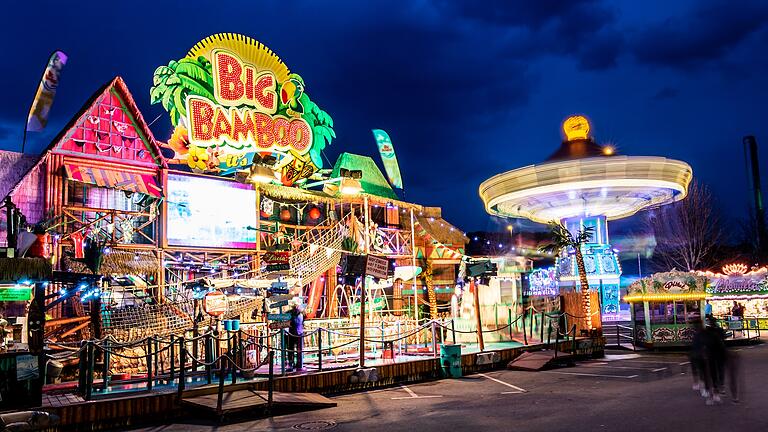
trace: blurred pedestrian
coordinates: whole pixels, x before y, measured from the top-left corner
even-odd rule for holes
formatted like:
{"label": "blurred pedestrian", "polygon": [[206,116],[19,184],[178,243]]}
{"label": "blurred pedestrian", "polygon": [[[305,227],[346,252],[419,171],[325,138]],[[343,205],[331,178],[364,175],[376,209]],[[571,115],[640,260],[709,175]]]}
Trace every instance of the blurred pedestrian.
{"label": "blurred pedestrian", "polygon": [[705,350],[705,361],[709,376],[707,382],[708,386],[706,400],[707,405],[721,402],[720,394],[724,393],[724,386],[725,370],[728,352],[725,346],[725,331],[718,325],[714,319],[708,319],[703,331]]}
{"label": "blurred pedestrian", "polygon": [[713,316],[713,309],[711,304],[709,300],[707,300],[705,306],[704,310],[705,314],[705,318],[708,319]]}

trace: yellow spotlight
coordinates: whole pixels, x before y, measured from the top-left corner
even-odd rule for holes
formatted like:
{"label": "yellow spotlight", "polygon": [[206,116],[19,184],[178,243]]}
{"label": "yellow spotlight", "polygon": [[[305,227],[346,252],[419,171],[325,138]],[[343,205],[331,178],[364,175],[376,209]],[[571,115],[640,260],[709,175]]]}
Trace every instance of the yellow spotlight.
{"label": "yellow spotlight", "polygon": [[341,180],[339,189],[342,195],[356,195],[362,191],[362,187],[360,181],[356,179],[350,178],[342,178]]}
{"label": "yellow spotlight", "polygon": [[261,165],[252,165],[250,173],[248,180],[254,183],[265,184],[271,183],[275,178],[273,170],[268,167]]}
{"label": "yellow spotlight", "polygon": [[602,147],[602,151],[604,155],[609,156],[614,155],[615,153],[615,147],[610,145],[607,145]]}

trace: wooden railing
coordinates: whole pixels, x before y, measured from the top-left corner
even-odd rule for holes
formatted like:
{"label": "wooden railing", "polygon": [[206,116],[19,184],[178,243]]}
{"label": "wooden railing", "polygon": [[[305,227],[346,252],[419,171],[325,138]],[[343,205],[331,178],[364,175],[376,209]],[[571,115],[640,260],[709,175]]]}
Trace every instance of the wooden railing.
{"label": "wooden railing", "polygon": [[149,212],[124,210],[105,209],[80,206],[65,206],[62,210],[61,219],[57,225],[61,227],[62,235],[62,240],[70,239],[72,235],[79,232],[83,234],[87,233],[111,244],[147,244],[152,245],[156,244],[157,232],[156,225],[157,215]]}

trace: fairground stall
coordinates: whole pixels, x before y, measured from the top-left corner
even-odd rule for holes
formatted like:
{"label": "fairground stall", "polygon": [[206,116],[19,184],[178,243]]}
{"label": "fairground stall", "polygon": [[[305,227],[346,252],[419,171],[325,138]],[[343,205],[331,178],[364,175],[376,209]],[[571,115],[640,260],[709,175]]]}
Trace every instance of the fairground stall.
{"label": "fairground stall", "polygon": [[[349,342],[359,336],[360,311],[369,318],[365,335],[382,339],[398,334],[405,352],[413,342],[427,346],[436,334],[423,323],[449,313],[467,237],[442,217],[441,209],[399,200],[396,190],[403,187],[392,144],[385,131],[375,130],[372,142],[378,146],[387,177],[370,157],[342,152],[331,167],[323,150],[335,139],[332,118],[309,97],[309,84],[263,44],[242,35],[216,34],[196,44],[183,56],[155,69],[149,98],[168,112],[173,132],[165,143],[155,138],[122,78],[117,77],[100,87],[39,156],[31,157],[3,151],[0,156],[18,162],[15,169],[0,170],[7,202],[19,213],[20,230],[44,232],[53,267],[84,278],[61,281],[51,280],[44,292],[47,317],[45,336],[48,347],[63,355],[76,356],[80,341],[94,336],[136,346],[121,348],[106,367],[114,375],[148,373],[143,360],[152,349],[142,342],[150,338],[194,337],[208,332],[241,329],[268,345],[280,343],[274,336],[288,326],[286,302],[300,298],[307,318],[307,350],[320,344],[340,346],[331,353],[341,357],[359,348]],[[352,253],[384,258],[386,270],[375,278],[350,278],[341,257]],[[171,349],[158,351],[159,369],[168,368]],[[197,338],[189,348],[196,356],[208,351]],[[380,356],[382,344],[371,343],[368,348]],[[314,330],[321,327],[327,331],[321,341]],[[367,305],[361,306],[362,292],[366,292]]]}
{"label": "fairground stall", "polygon": [[768,267],[749,270],[745,264],[731,264],[724,266],[721,273],[703,272],[709,281],[707,291],[709,295],[708,301],[712,306],[712,312],[715,317],[727,320],[733,315],[732,309],[735,302],[744,307],[742,325],[746,328],[768,330]]}
{"label": "fairground stall", "polygon": [[657,273],[634,282],[629,286],[627,295],[624,300],[632,305],[632,323],[636,344],[648,347],[683,346],[691,345],[697,324],[702,324],[704,319],[703,315],[706,293],[707,280],[704,276],[691,272],[670,271],[672,272]]}

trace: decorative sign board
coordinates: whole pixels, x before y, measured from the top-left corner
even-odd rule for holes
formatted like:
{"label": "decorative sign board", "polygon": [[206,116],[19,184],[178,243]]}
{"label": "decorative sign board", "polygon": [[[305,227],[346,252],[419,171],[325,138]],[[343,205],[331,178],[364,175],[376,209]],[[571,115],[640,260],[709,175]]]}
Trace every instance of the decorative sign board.
{"label": "decorative sign board", "polygon": [[0,287],[0,301],[28,301],[32,299],[32,287],[17,287]]}
{"label": "decorative sign board", "polygon": [[206,313],[214,317],[219,317],[224,315],[228,309],[228,300],[226,295],[219,291],[213,291],[207,293],[203,298],[203,308]]}
{"label": "decorative sign board", "polygon": [[322,167],[321,151],[335,138],[331,117],[310,100],[302,77],[289,71],[287,66],[266,46],[246,36],[228,33],[213,35],[197,43],[184,58],[170,61],[167,66],[161,66],[155,69],[150,97],[152,104],[161,104],[168,112],[175,130],[167,145],[176,152],[174,159],[187,164],[193,171],[226,175],[248,167],[266,153],[277,156],[275,180],[289,187],[298,180],[307,178]]}
{"label": "decorative sign board", "polygon": [[382,279],[386,279],[388,271],[388,260],[385,258],[372,255],[368,255],[366,265],[366,275],[371,276],[375,278]]}
{"label": "decorative sign board", "polygon": [[288,300],[280,300],[278,301],[277,301],[269,303],[269,307],[272,308],[277,308],[285,306],[288,304]]}
{"label": "decorative sign board", "polygon": [[268,327],[271,329],[281,329],[290,327],[290,321],[277,321],[269,323]]}
{"label": "decorative sign board", "polygon": [[290,320],[291,318],[291,314],[289,313],[277,313],[273,314],[269,314],[267,315],[267,319],[271,321],[281,321]]}

